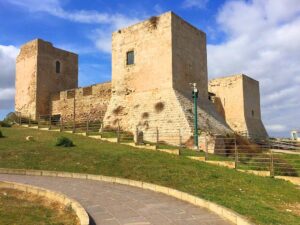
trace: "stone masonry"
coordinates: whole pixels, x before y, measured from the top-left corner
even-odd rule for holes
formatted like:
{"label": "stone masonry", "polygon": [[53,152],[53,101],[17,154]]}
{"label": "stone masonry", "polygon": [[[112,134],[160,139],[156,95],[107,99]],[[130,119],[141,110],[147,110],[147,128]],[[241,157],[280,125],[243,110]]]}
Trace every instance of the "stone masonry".
{"label": "stone masonry", "polygon": [[[50,42],[46,42],[40,39],[36,39],[22,46],[16,61],[16,86],[15,107],[15,111],[20,112],[25,116],[36,120],[38,115],[50,114],[50,104],[51,106],[50,96],[54,93],[65,90],[78,87],[78,55],[73,53],[53,47]],[[59,71],[56,71],[56,64],[59,64]]]}
{"label": "stone masonry", "polygon": [[213,101],[220,115],[224,118],[231,129],[243,135],[246,135],[254,138],[257,137],[266,137],[267,133],[262,122],[261,118],[260,101],[259,82],[245,75],[241,74],[227,77],[214,79],[209,82],[209,91],[215,94]]}
{"label": "stone masonry", "polygon": [[[212,133],[227,134],[231,134],[232,132],[222,117],[218,115],[208,100],[206,49],[206,38],[205,34],[181,19],[173,13],[167,13],[157,17],[153,17],[149,20],[113,33],[112,42],[112,96],[104,120],[105,125],[113,126],[117,123],[124,129],[134,132],[136,128],[143,131],[144,135],[149,140],[155,139],[156,134],[155,129],[160,130],[160,137],[164,140],[172,140],[174,135],[178,136],[179,128],[184,140],[188,140],[192,135],[193,131],[192,117],[193,118],[190,83],[197,83],[199,90],[199,108],[200,118],[204,119],[199,121],[200,129],[203,130],[205,124],[210,124],[210,130]],[[126,65],[126,53],[132,50],[135,54],[135,61],[133,65]]]}
{"label": "stone masonry", "polygon": [[51,110],[50,115],[60,115],[66,121],[72,121],[74,117],[75,121],[86,121],[87,119],[91,121],[101,120],[102,121],[108,105],[111,95],[111,83],[103,83],[86,87],[68,90],[57,93],[51,95]]}
{"label": "stone masonry", "polygon": [[124,130],[134,133],[137,129],[143,132],[145,139],[152,140],[156,138],[156,129],[160,131],[160,138],[168,142],[179,142],[173,138],[182,135],[183,142],[189,141],[193,133],[193,108],[191,83],[196,83],[199,90],[198,109],[200,130],[210,134],[226,136],[231,135],[235,132],[253,134],[263,137],[268,136],[261,120],[259,86],[258,82],[244,75],[212,80],[208,83],[206,49],[206,34],[199,30],[170,11],[161,15],[117,31],[112,34],[112,79],[111,83],[96,84],[88,87],[78,88],[78,58],[76,54],[53,47],[51,43],[38,39],[23,45],[17,59],[16,72],[16,110],[35,119],[40,115],[52,114],[67,121],[103,120],[104,126],[113,127],[119,125]]}

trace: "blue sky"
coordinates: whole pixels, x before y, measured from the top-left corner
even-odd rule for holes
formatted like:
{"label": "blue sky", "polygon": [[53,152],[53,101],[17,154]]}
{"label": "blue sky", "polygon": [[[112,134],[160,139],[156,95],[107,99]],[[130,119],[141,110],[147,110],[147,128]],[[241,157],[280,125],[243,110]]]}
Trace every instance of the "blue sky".
{"label": "blue sky", "polygon": [[73,51],[79,54],[79,85],[84,86],[109,80],[111,76],[111,65],[110,42],[111,32],[149,17],[171,10],[189,22],[207,33],[208,51],[208,69],[210,78],[240,73],[244,73],[260,81],[261,89],[261,99],[263,120],[270,134],[276,136],[288,136],[291,129],[300,128],[300,62],[300,0],[250,0],[246,1],[204,0],[185,0],[181,1],[151,0],[136,1],[130,0],[86,0],[0,0],[0,118],[4,117],[8,112],[13,111],[14,105],[13,99],[14,95],[15,58],[22,44],[32,39],[39,38],[50,41],[57,47]]}

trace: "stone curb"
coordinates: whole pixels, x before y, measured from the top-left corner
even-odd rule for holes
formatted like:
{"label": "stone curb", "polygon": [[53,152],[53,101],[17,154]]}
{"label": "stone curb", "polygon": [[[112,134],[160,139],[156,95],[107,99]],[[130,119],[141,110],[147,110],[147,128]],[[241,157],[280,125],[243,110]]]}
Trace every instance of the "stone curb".
{"label": "stone curb", "polygon": [[5,188],[17,190],[22,191],[50,199],[50,200],[58,202],[62,204],[67,207],[71,207],[74,211],[80,222],[80,225],[89,225],[89,217],[87,213],[83,207],[75,200],[70,198],[63,194],[58,192],[51,191],[47,189],[42,188],[30,185],[27,185],[19,183],[4,181],[0,181],[0,186],[1,188]]}
{"label": "stone curb", "polygon": [[61,177],[70,178],[75,178],[91,180],[101,181],[120,184],[127,185],[157,192],[165,194],[174,197],[178,199],[192,204],[201,207],[205,208],[224,218],[237,225],[252,225],[255,223],[250,223],[246,218],[231,210],[217,204],[183,192],[170,188],[149,183],[138,181],[122,178],[105,176],[101,175],[86,174],[80,173],[60,172],[52,171],[36,170],[14,169],[10,169],[0,168],[0,174],[30,175],[39,176]]}

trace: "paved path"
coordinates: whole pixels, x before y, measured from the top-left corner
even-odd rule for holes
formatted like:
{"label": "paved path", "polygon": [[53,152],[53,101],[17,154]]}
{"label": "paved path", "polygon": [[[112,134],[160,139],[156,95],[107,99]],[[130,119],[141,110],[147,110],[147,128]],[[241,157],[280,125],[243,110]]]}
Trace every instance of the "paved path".
{"label": "paved path", "polygon": [[103,225],[201,225],[227,225],[231,224],[213,213],[207,210],[162,194],[129,186],[98,181],[69,178],[30,176],[0,174],[0,180],[3,180],[33,185],[46,188],[55,191],[61,192],[81,203],[90,215],[92,224]]}

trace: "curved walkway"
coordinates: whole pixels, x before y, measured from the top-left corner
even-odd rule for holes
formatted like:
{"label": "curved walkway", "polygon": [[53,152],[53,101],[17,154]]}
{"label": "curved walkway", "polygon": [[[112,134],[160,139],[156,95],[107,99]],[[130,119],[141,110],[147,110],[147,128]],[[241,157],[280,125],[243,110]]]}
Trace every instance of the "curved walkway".
{"label": "curved walkway", "polygon": [[0,180],[16,182],[33,185],[49,189],[54,191],[58,191],[80,202],[89,214],[91,218],[91,224],[104,225],[209,225],[229,225],[231,223],[204,208],[197,207],[193,205],[162,194],[125,185],[113,184],[105,182],[70,178],[12,175],[0,174]]}

